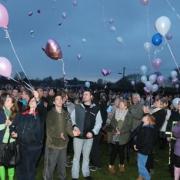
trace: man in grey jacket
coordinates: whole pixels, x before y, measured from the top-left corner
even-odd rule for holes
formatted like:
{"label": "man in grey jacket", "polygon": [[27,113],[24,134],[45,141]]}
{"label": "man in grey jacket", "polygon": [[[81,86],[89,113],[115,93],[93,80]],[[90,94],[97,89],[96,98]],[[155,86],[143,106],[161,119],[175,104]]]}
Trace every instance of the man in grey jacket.
{"label": "man in grey jacket", "polygon": [[74,153],[72,171],[72,178],[73,180],[77,180],[79,177],[79,173],[80,163],[79,165],[81,153],[82,151],[83,156],[82,168],[82,172],[85,179],[89,180],[91,179],[89,167],[89,157],[93,141],[93,137],[98,134],[100,129],[102,125],[102,119],[101,114],[99,109],[92,101],[93,95],[92,97],[92,93],[89,89],[84,91],[83,96],[83,100],[82,98],[83,103],[81,104],[76,105],[74,110],[73,110],[71,114],[71,118],[74,130],[79,134],[79,136],[73,139]]}

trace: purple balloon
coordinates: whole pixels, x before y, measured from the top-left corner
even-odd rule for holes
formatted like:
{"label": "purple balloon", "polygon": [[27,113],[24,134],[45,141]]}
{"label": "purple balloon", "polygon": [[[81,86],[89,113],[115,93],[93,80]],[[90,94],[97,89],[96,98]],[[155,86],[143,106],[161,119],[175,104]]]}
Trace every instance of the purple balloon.
{"label": "purple balloon", "polygon": [[159,69],[161,65],[162,61],[160,58],[157,58],[152,61],[152,65],[155,69]]}
{"label": "purple balloon", "polygon": [[157,81],[159,85],[162,85],[163,84],[165,79],[164,76],[161,75],[157,77]]}
{"label": "purple balloon", "polygon": [[172,34],[168,33],[169,34],[165,34],[167,35],[165,36],[167,40],[171,40],[173,38]]}
{"label": "purple balloon", "polygon": [[149,4],[149,0],[140,0],[141,4],[145,5],[145,6]]}
{"label": "purple balloon", "polygon": [[111,71],[103,68],[101,71],[101,72],[103,76],[107,76],[111,74]]}

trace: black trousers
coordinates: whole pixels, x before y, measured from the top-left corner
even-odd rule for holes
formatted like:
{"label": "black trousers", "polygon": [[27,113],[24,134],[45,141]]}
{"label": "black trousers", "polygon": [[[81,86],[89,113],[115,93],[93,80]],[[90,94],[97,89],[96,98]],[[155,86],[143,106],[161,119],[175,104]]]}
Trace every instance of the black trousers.
{"label": "black trousers", "polygon": [[101,160],[100,155],[101,157],[100,152],[101,152],[100,149],[100,144],[102,135],[101,132],[99,134],[95,136],[93,140],[93,144],[91,150],[90,157],[90,161],[91,165],[99,167],[101,166],[100,158]]}
{"label": "black trousers", "polygon": [[108,164],[113,165],[114,165],[117,155],[119,155],[119,162],[122,166],[124,164],[125,158],[125,149],[126,145],[120,145],[117,143],[115,144],[110,144],[111,146],[110,159],[110,163]]}
{"label": "black trousers", "polygon": [[16,170],[17,180],[35,180],[36,170],[36,165],[40,156],[40,155],[42,151],[42,146],[30,146],[20,145],[20,151],[21,159],[19,164],[17,165]]}

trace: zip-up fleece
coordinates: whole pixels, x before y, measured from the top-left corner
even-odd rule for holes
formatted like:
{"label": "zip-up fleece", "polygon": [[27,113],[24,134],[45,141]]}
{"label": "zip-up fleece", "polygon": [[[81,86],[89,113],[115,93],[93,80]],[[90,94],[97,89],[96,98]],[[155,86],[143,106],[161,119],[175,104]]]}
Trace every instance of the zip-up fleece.
{"label": "zip-up fleece", "polygon": [[81,133],[79,137],[80,138],[86,139],[86,135],[88,132],[92,132],[94,136],[98,134],[100,129],[102,125],[102,119],[99,108],[94,104],[91,104],[89,108],[87,109],[85,108],[83,104],[79,104],[77,105],[76,105],[74,110],[73,110],[71,114],[71,118],[73,125],[73,126],[77,126],[80,129]]}

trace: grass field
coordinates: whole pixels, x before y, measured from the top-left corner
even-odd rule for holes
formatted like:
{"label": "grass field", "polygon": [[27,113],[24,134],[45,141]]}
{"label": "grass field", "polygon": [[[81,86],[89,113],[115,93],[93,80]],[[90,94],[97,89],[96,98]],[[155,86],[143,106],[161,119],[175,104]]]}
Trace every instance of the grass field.
{"label": "grass field", "polygon": [[[126,162],[126,169],[125,173],[121,174],[123,173],[118,172],[114,175],[109,174],[107,167],[108,165],[108,148],[106,144],[102,144],[102,151],[101,156],[102,168],[99,170],[95,172],[92,172],[91,175],[93,178],[93,180],[134,180],[136,179],[138,175],[137,171],[136,158],[136,153],[132,151],[130,156],[130,160],[128,164]],[[154,172],[152,176],[152,180],[169,180],[173,179],[171,178],[169,173],[167,163],[168,165],[168,148],[162,149],[164,150],[159,150],[159,148],[156,148],[154,157],[155,159],[155,163]],[[37,176],[37,180],[42,180],[43,162],[42,160],[38,168]],[[67,168],[67,180],[71,180],[71,168]],[[80,180],[83,180],[82,174],[80,177]],[[55,174],[54,180],[58,180],[57,179]]]}

